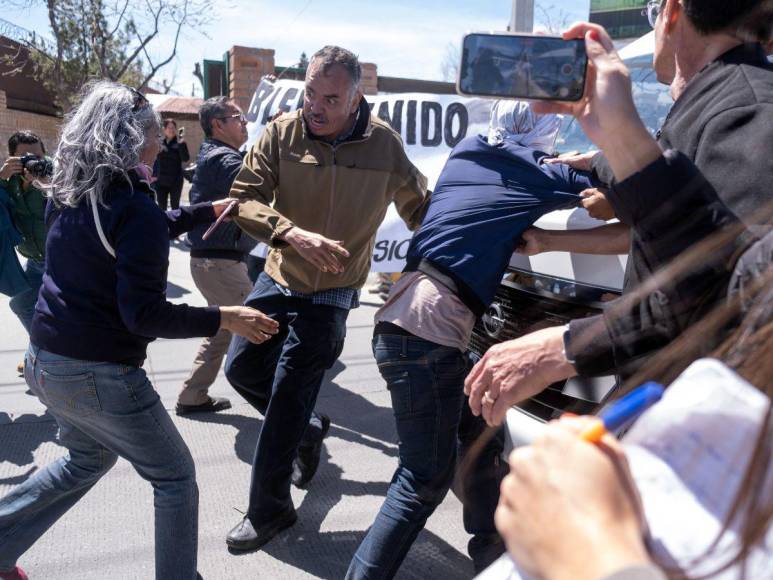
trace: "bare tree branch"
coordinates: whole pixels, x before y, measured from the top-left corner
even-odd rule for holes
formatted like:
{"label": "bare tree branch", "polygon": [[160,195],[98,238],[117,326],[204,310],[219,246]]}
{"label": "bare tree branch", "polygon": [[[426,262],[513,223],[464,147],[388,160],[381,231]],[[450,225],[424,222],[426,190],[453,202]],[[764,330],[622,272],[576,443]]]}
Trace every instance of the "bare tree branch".
{"label": "bare tree branch", "polygon": [[148,73],[140,86],[145,87],[150,80],[151,80],[158,70],[173,60],[176,55],[176,53],[180,35],[182,28],[186,21],[186,17],[187,1],[186,1],[183,8],[184,12],[182,17],[178,23],[173,46],[172,51],[168,58],[157,65],[153,66],[150,57],[145,50],[146,57],[151,69],[149,73]]}
{"label": "bare tree branch", "polygon": [[114,28],[111,31],[107,36],[108,40],[113,38],[120,28],[130,4],[130,0],[126,0],[122,9],[116,20]]}
{"label": "bare tree branch", "polygon": [[56,0],[47,0],[49,24],[56,40],[56,48],[57,54],[54,62],[53,79],[54,86],[60,95],[64,89],[64,85],[62,75],[62,60],[64,47],[61,41],[61,34],[58,22],[56,16]]}
{"label": "bare tree branch", "polygon": [[139,54],[144,51],[147,56],[146,46],[158,35],[159,29],[159,22],[160,16],[163,10],[163,4],[159,1],[159,8],[157,12],[154,12],[150,2],[146,2],[148,8],[151,12],[153,16],[153,31],[143,38],[137,32],[137,37],[140,43],[133,52],[133,53],[126,58],[123,65],[115,75],[112,75],[114,80],[120,79],[133,63]]}
{"label": "bare tree branch", "polygon": [[162,79],[161,86],[163,90],[163,94],[169,94],[176,81],[177,77],[177,71],[175,70],[172,75],[171,79]]}
{"label": "bare tree branch", "polygon": [[[177,57],[181,40],[188,31],[202,32],[214,17],[213,5],[216,0],[0,0],[3,5],[24,3],[44,5],[47,11],[48,26],[53,42],[49,42],[21,29],[10,35],[28,50],[18,61],[32,62],[36,77],[52,92],[63,109],[69,109],[84,83],[96,76],[146,86],[160,71]],[[15,72],[21,69],[17,61],[9,67]],[[164,83],[165,90],[171,90],[171,84]]]}
{"label": "bare tree branch", "polygon": [[29,51],[23,44],[15,43],[13,45],[9,44],[0,45],[3,48],[9,51],[14,51],[14,54],[8,54],[3,56],[0,60],[10,68],[1,75],[4,76],[13,76],[22,72],[27,63],[25,51]]}
{"label": "bare tree branch", "polygon": [[455,81],[458,75],[461,56],[460,48],[457,44],[449,43],[446,46],[444,56],[440,66],[442,76],[445,81]]}
{"label": "bare tree branch", "polygon": [[538,20],[548,34],[559,34],[565,30],[571,23],[571,15],[564,10],[552,4],[546,6],[538,2],[535,7],[539,15]]}

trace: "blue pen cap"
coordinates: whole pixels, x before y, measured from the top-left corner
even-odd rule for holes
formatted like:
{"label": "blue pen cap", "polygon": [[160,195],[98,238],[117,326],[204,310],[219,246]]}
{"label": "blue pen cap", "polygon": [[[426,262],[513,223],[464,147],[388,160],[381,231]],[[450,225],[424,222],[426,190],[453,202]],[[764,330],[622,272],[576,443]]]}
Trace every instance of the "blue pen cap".
{"label": "blue pen cap", "polygon": [[638,387],[614,403],[599,415],[605,427],[608,432],[615,432],[624,427],[638,417],[647,409],[661,399],[665,389],[663,386],[655,382],[649,381]]}

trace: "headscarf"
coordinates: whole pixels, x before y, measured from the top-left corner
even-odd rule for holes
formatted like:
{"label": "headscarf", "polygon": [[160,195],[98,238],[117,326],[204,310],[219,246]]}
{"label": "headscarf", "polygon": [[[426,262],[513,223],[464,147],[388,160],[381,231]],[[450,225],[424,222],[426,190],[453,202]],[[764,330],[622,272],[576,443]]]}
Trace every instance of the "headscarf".
{"label": "headscarf", "polygon": [[491,112],[488,139],[489,144],[495,145],[507,141],[526,147],[549,153],[553,152],[554,143],[562,122],[563,116],[554,114],[537,114],[532,111],[528,102],[515,100],[499,100],[494,105]]}

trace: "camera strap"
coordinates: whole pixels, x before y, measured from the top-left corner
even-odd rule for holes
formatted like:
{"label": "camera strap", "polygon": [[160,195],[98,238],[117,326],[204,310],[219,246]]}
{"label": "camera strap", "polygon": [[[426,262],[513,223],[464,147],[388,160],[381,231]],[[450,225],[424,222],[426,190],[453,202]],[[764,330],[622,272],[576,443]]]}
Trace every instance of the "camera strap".
{"label": "camera strap", "polygon": [[108,241],[103,230],[99,216],[97,204],[98,204],[96,193],[93,191],[90,192],[90,199],[94,221],[98,235],[102,244],[105,249],[115,260],[116,254],[113,248]]}

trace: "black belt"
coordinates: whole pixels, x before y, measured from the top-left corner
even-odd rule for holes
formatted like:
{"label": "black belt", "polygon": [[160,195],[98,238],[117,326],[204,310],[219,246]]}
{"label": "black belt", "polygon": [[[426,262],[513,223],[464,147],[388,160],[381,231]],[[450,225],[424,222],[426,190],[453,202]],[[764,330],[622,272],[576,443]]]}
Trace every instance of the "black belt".
{"label": "black belt", "polygon": [[405,336],[414,337],[415,335],[411,333],[399,326],[389,322],[383,321],[379,321],[374,328],[374,335],[379,335],[384,334]]}

